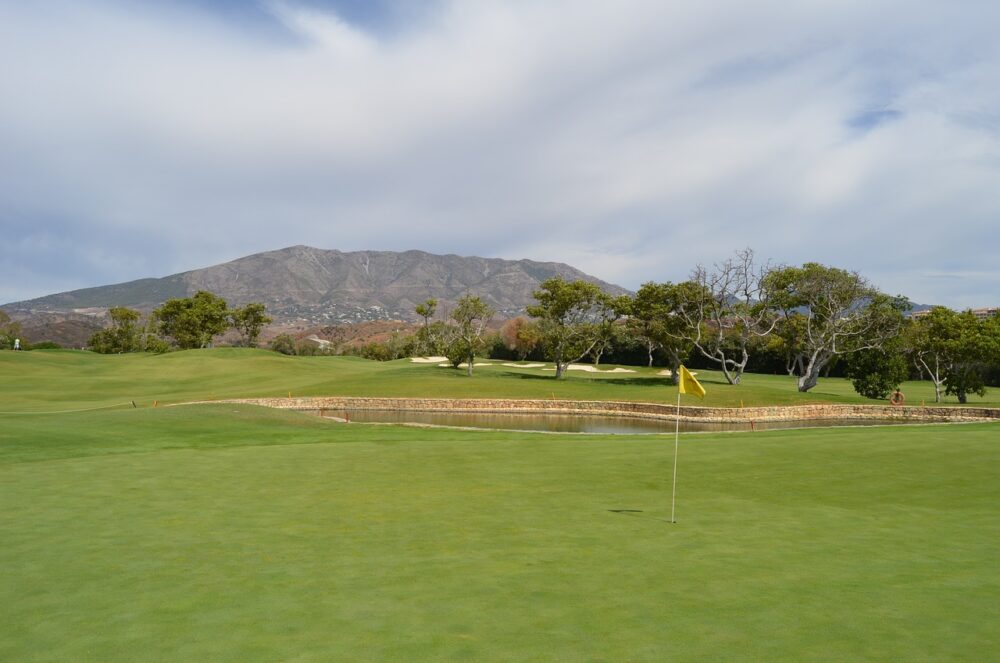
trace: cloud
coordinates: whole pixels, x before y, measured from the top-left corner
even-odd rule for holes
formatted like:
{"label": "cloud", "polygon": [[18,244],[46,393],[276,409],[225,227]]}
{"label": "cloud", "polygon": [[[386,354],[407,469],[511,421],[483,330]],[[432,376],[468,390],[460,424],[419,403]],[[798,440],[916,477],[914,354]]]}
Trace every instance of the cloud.
{"label": "cloud", "polygon": [[[995,303],[995,279],[988,278],[1000,249],[994,228],[1000,211],[1000,49],[990,32],[1000,13],[991,3],[814,2],[668,3],[653,0],[444,3],[392,30],[376,30],[326,6],[283,0],[256,5],[256,27],[189,5],[0,2],[0,58],[11,65],[0,70],[0,208],[4,229],[0,242],[0,301],[199,267],[260,250],[302,243],[337,249],[408,249],[567,261],[595,275],[633,287],[646,280],[684,279],[696,262],[710,263],[745,245],[781,263],[816,261],[860,270],[887,291],[907,293],[917,301],[965,306]],[[959,282],[921,276],[957,270],[971,275]]]}

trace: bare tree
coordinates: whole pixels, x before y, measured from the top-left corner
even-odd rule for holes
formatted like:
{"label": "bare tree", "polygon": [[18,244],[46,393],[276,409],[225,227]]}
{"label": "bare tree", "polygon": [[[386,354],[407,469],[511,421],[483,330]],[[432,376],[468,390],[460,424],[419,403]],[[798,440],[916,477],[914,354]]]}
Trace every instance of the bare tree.
{"label": "bare tree", "polygon": [[690,342],[698,353],[719,365],[729,384],[739,384],[749,359],[752,339],[768,335],[775,327],[777,317],[769,305],[770,295],[765,278],[770,270],[769,265],[758,266],[754,261],[754,252],[748,248],[737,252],[734,257],[716,264],[711,271],[700,264],[696,267],[690,280],[679,285],[679,296],[672,312],[683,324],[666,332],[669,336]]}

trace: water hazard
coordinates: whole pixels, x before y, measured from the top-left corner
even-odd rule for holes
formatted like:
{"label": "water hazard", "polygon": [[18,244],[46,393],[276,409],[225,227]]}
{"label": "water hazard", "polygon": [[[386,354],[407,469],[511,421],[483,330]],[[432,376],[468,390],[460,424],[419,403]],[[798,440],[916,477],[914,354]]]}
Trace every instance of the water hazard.
{"label": "water hazard", "polygon": [[[405,411],[393,410],[330,410],[314,412],[323,416],[363,423],[402,423],[497,430],[612,434],[651,434],[674,433],[675,421],[569,414],[533,414]],[[680,421],[681,432],[704,432],[739,431],[848,426],[902,424],[911,422],[899,420],[865,419],[825,419],[817,420],[724,423]]]}

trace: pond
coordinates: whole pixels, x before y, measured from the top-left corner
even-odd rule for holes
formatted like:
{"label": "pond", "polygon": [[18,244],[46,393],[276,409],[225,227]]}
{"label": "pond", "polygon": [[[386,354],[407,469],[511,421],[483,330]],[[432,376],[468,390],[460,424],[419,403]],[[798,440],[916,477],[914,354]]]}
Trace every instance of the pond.
{"label": "pond", "polygon": [[[676,422],[669,420],[636,419],[620,417],[570,414],[533,414],[380,410],[334,410],[313,411],[328,417],[363,423],[402,423],[499,430],[612,434],[653,434],[674,433]],[[707,432],[765,430],[823,427],[902,424],[913,423],[902,420],[860,419],[814,419],[790,421],[756,422],[752,425],[748,422],[728,423],[680,421],[681,432]]]}

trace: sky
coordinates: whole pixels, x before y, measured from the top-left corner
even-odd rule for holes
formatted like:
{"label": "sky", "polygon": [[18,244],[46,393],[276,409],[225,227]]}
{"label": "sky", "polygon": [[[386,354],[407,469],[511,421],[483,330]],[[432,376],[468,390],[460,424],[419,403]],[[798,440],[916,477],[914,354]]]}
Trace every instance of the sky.
{"label": "sky", "polygon": [[295,244],[342,250],[408,250],[562,262],[633,290],[645,281],[684,281],[697,264],[712,265],[746,246],[776,265],[815,262],[858,271],[883,290],[918,302],[963,308],[1000,304],[1000,39],[1000,3],[989,1],[769,0],[674,2],[667,0],[327,0],[36,0],[0,0],[0,302],[184,271]]}

